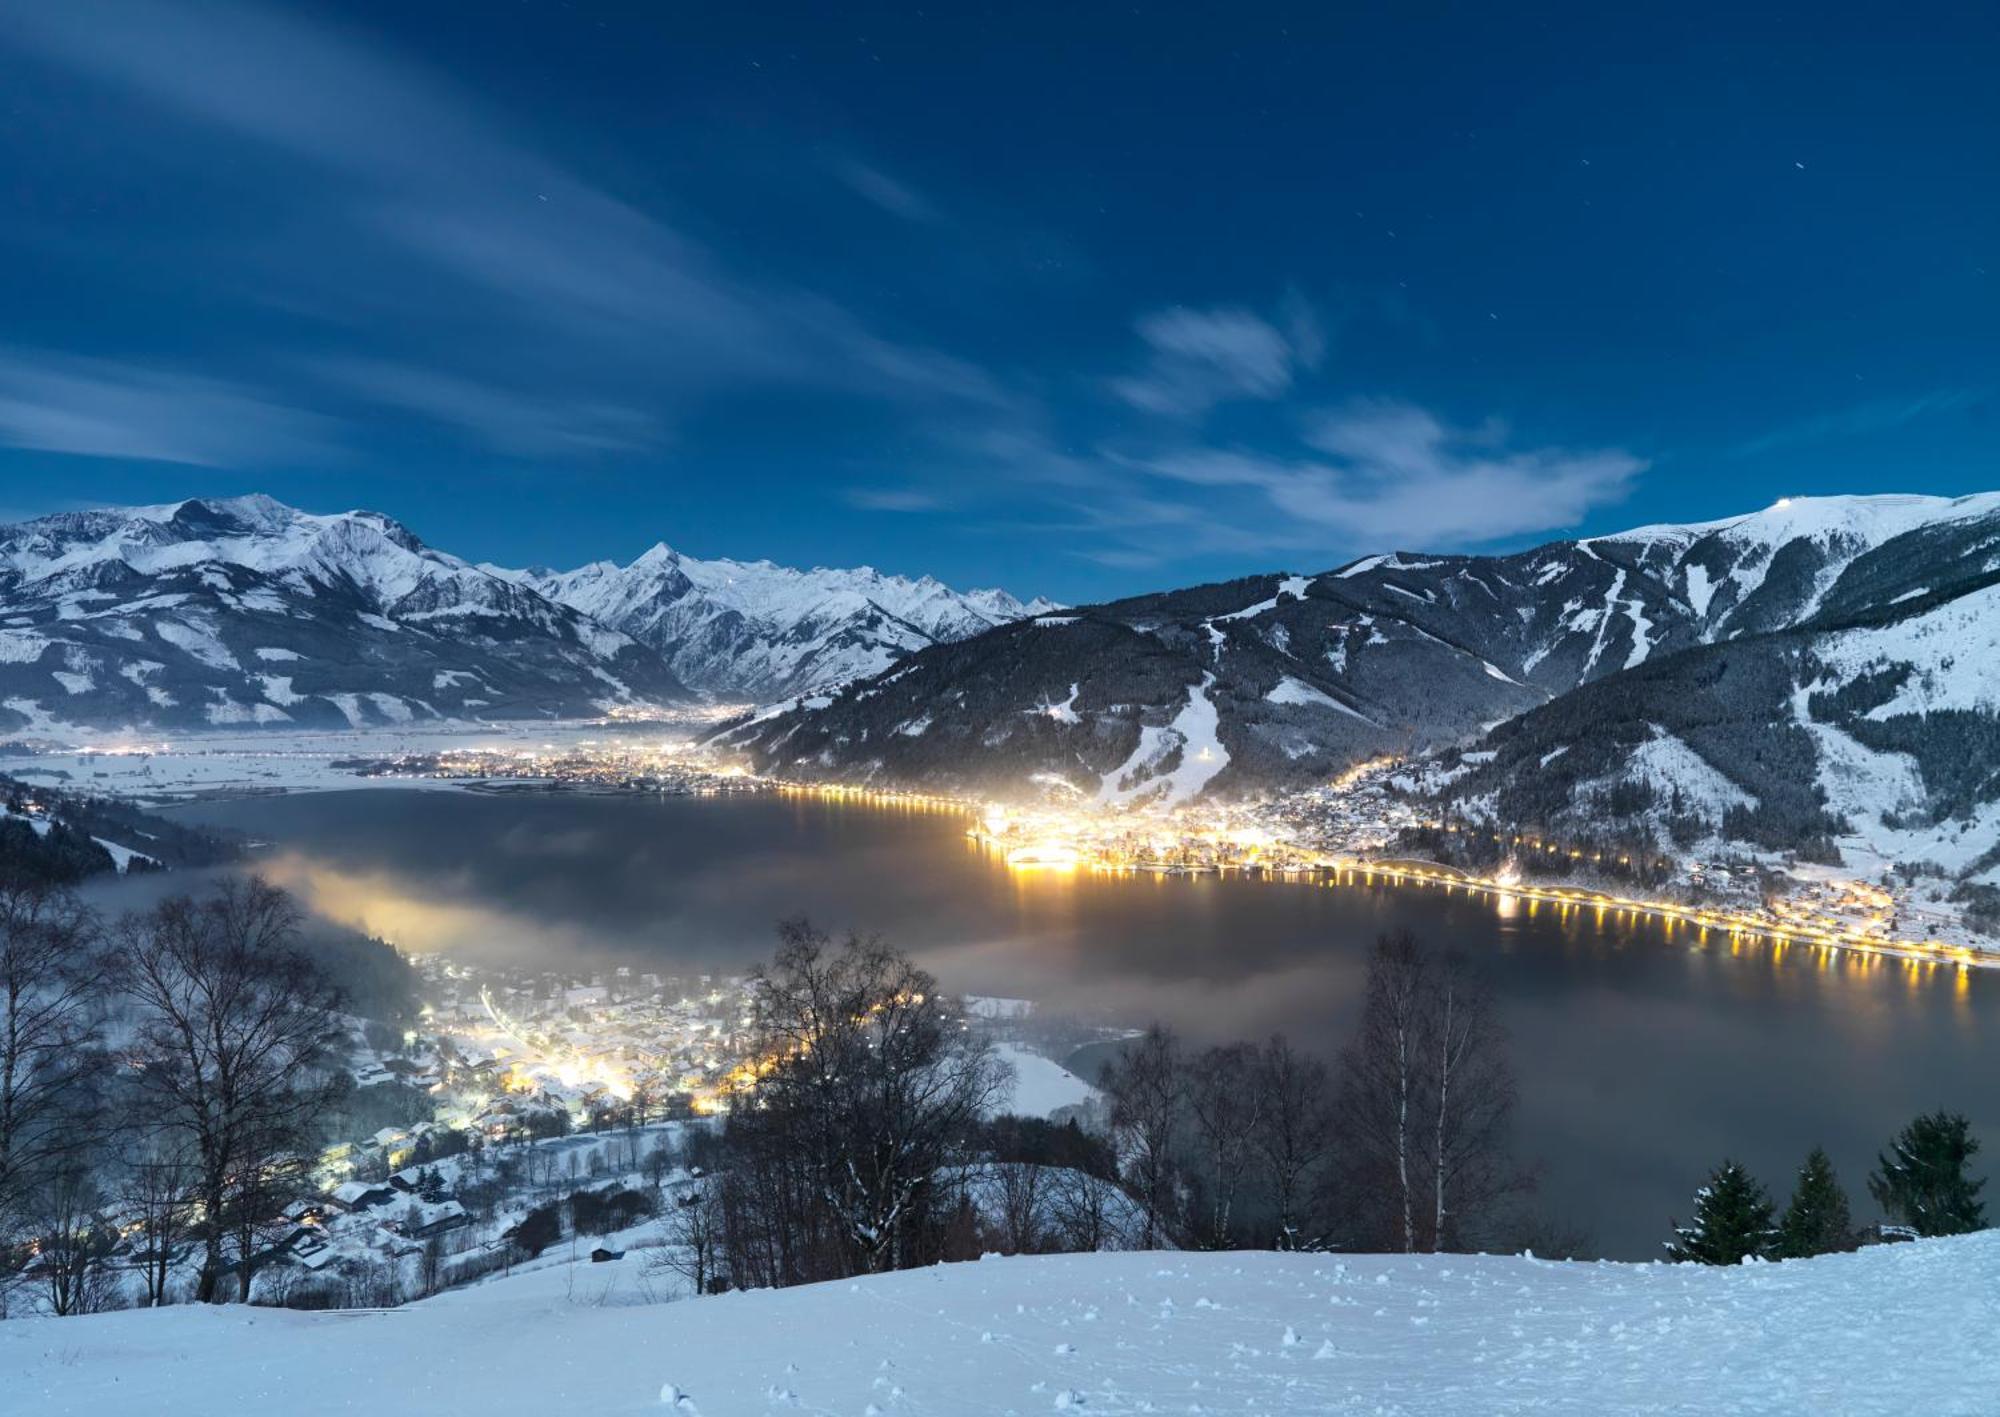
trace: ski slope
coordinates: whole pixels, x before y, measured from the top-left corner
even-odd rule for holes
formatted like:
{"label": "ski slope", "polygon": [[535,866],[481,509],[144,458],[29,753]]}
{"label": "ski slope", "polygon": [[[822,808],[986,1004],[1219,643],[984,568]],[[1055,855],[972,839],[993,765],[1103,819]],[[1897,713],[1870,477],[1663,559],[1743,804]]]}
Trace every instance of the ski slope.
{"label": "ski slope", "polygon": [[0,1322],[0,1408],[37,1417],[202,1414],[427,1414],[730,1417],[758,1414],[1321,1413],[1965,1414],[1995,1411],[2000,1361],[1990,1337],[2000,1313],[2000,1235],[1990,1233],[1799,1262],[1718,1271],[1693,1266],[1552,1263],[1523,1258],[1134,1253],[995,1259],[820,1286],[649,1304],[638,1251],[615,1263],[543,1269],[385,1314],[312,1314],[226,1307]]}

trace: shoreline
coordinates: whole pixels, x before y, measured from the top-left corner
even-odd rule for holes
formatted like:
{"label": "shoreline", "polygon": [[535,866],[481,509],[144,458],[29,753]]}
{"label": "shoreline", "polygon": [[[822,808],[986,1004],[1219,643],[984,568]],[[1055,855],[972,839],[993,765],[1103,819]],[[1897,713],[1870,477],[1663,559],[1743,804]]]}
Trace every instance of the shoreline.
{"label": "shoreline", "polygon": [[[959,814],[973,820],[966,835],[994,853],[997,865],[1009,870],[1084,871],[1116,875],[1254,875],[1277,883],[1318,883],[1346,872],[1399,884],[1461,888],[1475,894],[1570,910],[1610,911],[1707,934],[1764,940],[1781,949],[1796,945],[1902,959],[1928,968],[2000,968],[2000,946],[1908,939],[1665,899],[1650,899],[1580,884],[1502,879],[1423,859],[1385,859],[1298,846],[1287,861],[1120,862],[1107,860],[1066,833],[1054,839],[1011,843],[984,824],[991,805],[950,794],[708,773],[674,753],[688,781],[616,781],[570,778],[549,771],[520,773],[358,772],[349,766],[366,735],[316,735],[318,751],[301,751],[301,743],[222,735],[180,752],[163,748],[128,755],[86,749],[72,757],[91,772],[35,771],[36,759],[0,761],[0,771],[66,790],[124,798],[152,810],[371,788],[457,791],[492,797],[667,795],[695,798],[741,792],[812,798],[823,802]],[[610,724],[535,725],[543,752],[588,751],[580,734],[604,735]],[[485,751],[520,751],[525,734],[515,729]],[[398,747],[429,757],[439,745],[405,740]]]}

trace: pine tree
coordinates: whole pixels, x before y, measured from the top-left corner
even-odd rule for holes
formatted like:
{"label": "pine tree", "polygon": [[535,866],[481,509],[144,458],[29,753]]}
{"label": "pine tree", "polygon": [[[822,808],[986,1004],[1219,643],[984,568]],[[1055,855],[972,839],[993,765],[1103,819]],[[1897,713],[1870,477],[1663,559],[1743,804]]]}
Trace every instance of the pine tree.
{"label": "pine tree", "polygon": [[1694,1220],[1690,1227],[1676,1227],[1676,1238],[1665,1246],[1672,1261],[1734,1266],[1749,1257],[1767,1257],[1773,1240],[1772,1205],[1763,1187],[1734,1161],[1725,1160],[1696,1193]]}
{"label": "pine tree", "polygon": [[1799,1258],[1851,1249],[1854,1243],[1848,1200],[1823,1149],[1814,1148],[1805,1161],[1791,1199],[1779,1223],[1774,1255],[1779,1258]]}
{"label": "pine tree", "polygon": [[1965,1169],[1980,1143],[1970,1135],[1968,1118],[1940,1111],[1918,1117],[1895,1139],[1889,1154],[1878,1157],[1878,1169],[1869,1179],[1870,1192],[1886,1211],[1923,1237],[1957,1234],[1984,1228],[1986,1223],[1978,1193],[1986,1182],[1970,1180]]}

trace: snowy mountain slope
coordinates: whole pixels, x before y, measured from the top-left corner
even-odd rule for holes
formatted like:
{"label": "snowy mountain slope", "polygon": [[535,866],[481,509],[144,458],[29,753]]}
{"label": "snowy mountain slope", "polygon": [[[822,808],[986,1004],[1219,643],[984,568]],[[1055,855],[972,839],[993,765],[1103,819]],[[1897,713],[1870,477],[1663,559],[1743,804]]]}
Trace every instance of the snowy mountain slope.
{"label": "snowy mountain slope", "polygon": [[1473,767],[1444,788],[1443,801],[1464,813],[1577,834],[1636,833],[1686,846],[1710,837],[1829,858],[1836,849],[1865,869],[1893,862],[1922,863],[1971,886],[2000,884],[2000,544],[1985,559],[1910,553],[1903,575],[1926,583],[1905,586],[1878,567],[1884,604],[1865,604],[1844,584],[1800,627],[1706,645],[1591,684],[1496,729],[1479,743]]}
{"label": "snowy mountain slope", "polygon": [[1785,629],[1903,614],[1956,596],[2000,561],[2000,493],[1959,499],[1909,497],[1804,499],[1724,522],[1651,528],[1494,557],[1377,554],[1317,576],[1273,575],[1146,596],[1019,622],[959,644],[921,651],[890,672],[814,703],[726,729],[722,736],[767,771],[1004,790],[1058,778],[1085,796],[1154,799],[1312,781],[1379,752],[1418,753],[1462,738],[1589,684],[1634,672],[1686,650]]}
{"label": "snowy mountain slope", "polygon": [[716,699],[766,702],[873,675],[912,652],[935,643],[960,640],[1020,617],[1056,608],[1043,599],[1025,605],[1002,590],[955,591],[929,577],[914,579],[885,575],[870,568],[796,570],[765,561],[697,560],[659,544],[626,567],[602,561],[568,572],[501,572],[661,652],[681,680]]}
{"label": "snowy mountain slope", "polygon": [[1519,1257],[1128,1253],[993,1259],[839,1283],[648,1304],[637,1250],[616,1263],[545,1268],[383,1314],[191,1307],[0,1323],[0,1388],[42,1417],[236,1413],[509,1414],[672,1412],[677,1417],[789,1417],[795,1413],[965,1414],[1202,1412],[1264,1414],[1396,1413],[1419,1417],[1535,1412],[1590,1414],[1970,1414],[1991,1412],[2000,1364],[1988,1335],[1999,1312],[2000,1234],[1987,1233],[1746,1268],[1548,1262]]}
{"label": "snowy mountain slope", "polygon": [[0,529],[0,729],[34,728],[58,724],[185,727],[245,724],[315,726],[401,722],[440,717],[575,716],[617,703],[672,701],[686,692],[654,652],[571,608],[425,545],[403,526],[372,511],[313,516],[259,496],[56,515]]}

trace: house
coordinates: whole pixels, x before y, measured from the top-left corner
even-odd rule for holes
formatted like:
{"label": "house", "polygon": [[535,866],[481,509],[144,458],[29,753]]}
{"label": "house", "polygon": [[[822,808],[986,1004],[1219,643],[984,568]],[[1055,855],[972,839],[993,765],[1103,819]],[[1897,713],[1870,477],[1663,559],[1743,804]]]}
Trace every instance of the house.
{"label": "house", "polygon": [[473,1218],[460,1203],[453,1199],[435,1204],[413,1202],[403,1219],[393,1222],[399,1233],[410,1239],[419,1240],[446,1233],[473,1224]]}
{"label": "house", "polygon": [[342,1183],[330,1193],[330,1198],[346,1209],[355,1211],[364,1210],[389,1203],[397,1198],[397,1191],[385,1182],[371,1182],[355,1180]]}
{"label": "house", "polygon": [[316,1229],[302,1227],[269,1252],[273,1258],[281,1258],[311,1271],[316,1271],[326,1266],[336,1257],[336,1248],[324,1233]]}
{"label": "house", "polygon": [[323,1225],[329,1217],[345,1208],[327,1198],[307,1198],[295,1201],[282,1212],[283,1218],[296,1225],[314,1227]]}
{"label": "house", "polygon": [[391,1170],[399,1169],[409,1163],[415,1151],[410,1133],[402,1128],[386,1127],[376,1132],[369,1143],[380,1155]]}

